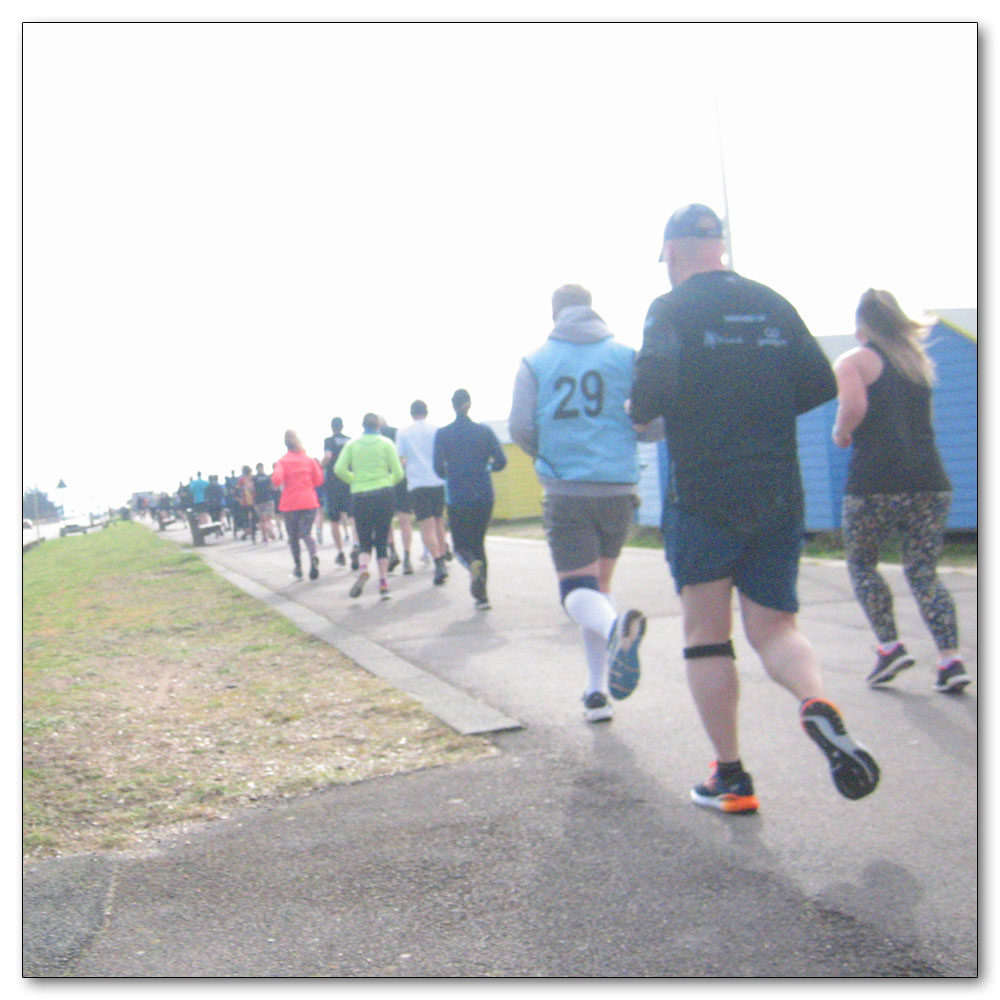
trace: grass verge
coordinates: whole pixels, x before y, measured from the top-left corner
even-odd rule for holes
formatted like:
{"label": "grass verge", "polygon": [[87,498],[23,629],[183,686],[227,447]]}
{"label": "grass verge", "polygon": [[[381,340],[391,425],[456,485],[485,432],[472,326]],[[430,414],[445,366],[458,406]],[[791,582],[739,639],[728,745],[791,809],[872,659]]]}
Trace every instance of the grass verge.
{"label": "grass verge", "polygon": [[338,784],[477,758],[496,752],[487,738],[459,736],[412,700],[215,575],[198,556],[163,541],[141,526],[121,523],[106,531],[52,540],[23,554],[23,852],[26,860],[77,853],[138,847],[171,825],[221,818],[238,808]]}

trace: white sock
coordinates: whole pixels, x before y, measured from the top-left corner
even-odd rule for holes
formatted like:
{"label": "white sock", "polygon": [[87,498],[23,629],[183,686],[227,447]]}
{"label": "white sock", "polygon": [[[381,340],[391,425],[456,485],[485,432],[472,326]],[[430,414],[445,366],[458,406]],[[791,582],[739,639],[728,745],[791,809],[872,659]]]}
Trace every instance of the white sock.
{"label": "white sock", "polygon": [[608,596],[599,591],[583,587],[578,587],[565,596],[563,606],[569,618],[583,628],[599,634],[607,642],[617,616],[614,606]]}
{"label": "white sock", "polygon": [[581,632],[588,672],[588,684],[585,694],[588,695],[596,691],[607,692],[607,643],[599,634],[589,629],[581,628]]}

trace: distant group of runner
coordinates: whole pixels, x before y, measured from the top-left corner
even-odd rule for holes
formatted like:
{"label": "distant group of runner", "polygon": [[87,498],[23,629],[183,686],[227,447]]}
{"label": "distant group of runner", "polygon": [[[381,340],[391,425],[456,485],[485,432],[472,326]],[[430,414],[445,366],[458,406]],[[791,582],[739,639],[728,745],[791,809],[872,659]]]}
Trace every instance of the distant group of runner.
{"label": "distant group of runner", "polygon": [[[320,460],[308,456],[296,431],[285,431],[286,453],[267,470],[262,462],[223,477],[198,473],[172,493],[147,499],[139,512],[150,512],[164,528],[171,521],[190,517],[200,529],[216,526],[218,531],[232,531],[237,539],[266,543],[287,538],[293,561],[292,577],[318,579],[320,567],[318,546],[327,523],[336,549],[335,565],[350,566],[356,574],[348,593],[359,598],[374,573],[381,599],[390,599],[389,575],[400,565],[405,576],[413,573],[412,550],[415,523],[423,546],[422,560],[433,564],[433,585],[442,586],[448,578],[448,562],[455,558],[468,571],[470,591],[477,609],[489,610],[485,537],[492,515],[495,497],[490,474],[504,468],[508,460],[493,430],[470,419],[471,395],[461,388],[452,395],[455,420],[441,429],[429,423],[427,403],[417,398],[410,406],[411,424],[402,428],[390,427],[382,415],[365,413],[357,438],[346,434],[342,417],[333,417]],[[400,544],[396,546],[394,521],[399,526]],[[303,547],[309,568],[303,566]]]}

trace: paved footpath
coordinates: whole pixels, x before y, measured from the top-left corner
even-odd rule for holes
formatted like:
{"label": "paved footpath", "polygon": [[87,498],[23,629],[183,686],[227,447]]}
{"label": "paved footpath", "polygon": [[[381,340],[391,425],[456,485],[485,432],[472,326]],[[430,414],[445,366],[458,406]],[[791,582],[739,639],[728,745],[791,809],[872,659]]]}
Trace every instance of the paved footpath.
{"label": "paved footpath", "polygon": [[[805,562],[801,573],[802,625],[820,654],[829,695],[880,763],[883,778],[875,795],[853,803],[835,793],[823,757],[799,729],[794,701],[769,681],[738,635],[744,760],[754,776],[762,809],[756,816],[730,817],[689,804],[688,788],[706,775],[712,757],[684,683],[678,603],[660,552],[627,549],[617,573],[616,599],[649,615],[641,684],[608,725],[587,726],[580,715],[584,673],[576,631],[562,613],[545,544],[489,536],[491,612],[474,611],[465,571],[454,562],[448,584],[437,588],[418,558],[413,576],[392,575],[393,600],[381,603],[374,587],[357,601],[349,599],[350,570],[335,567],[328,537],[317,582],[293,582],[287,545],[237,542],[230,536],[198,550],[223,575],[410,693],[460,732],[489,732],[500,752],[490,759],[344,786],[251,810],[176,835],[143,855],[90,855],[35,864],[25,872],[24,969],[27,975],[201,977],[323,976],[444,977],[975,976],[978,968],[977,879],[977,684],[953,698],[932,691],[933,650],[898,570],[888,569],[903,634],[918,663],[888,690],[870,691],[862,681],[872,662],[872,640],[840,563]],[[968,669],[977,676],[977,577],[974,570],[948,570],[942,576],[956,598]],[[189,534],[175,527],[166,536],[189,545]]]}

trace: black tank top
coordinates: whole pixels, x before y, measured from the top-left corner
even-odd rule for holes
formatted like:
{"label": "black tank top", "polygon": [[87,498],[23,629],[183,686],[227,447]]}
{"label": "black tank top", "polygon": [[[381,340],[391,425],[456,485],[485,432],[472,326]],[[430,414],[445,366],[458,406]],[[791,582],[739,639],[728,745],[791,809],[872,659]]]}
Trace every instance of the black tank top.
{"label": "black tank top", "polygon": [[949,491],[951,487],[936,448],[931,418],[931,389],[923,384],[912,382],[896,370],[882,351],[868,344],[883,360],[883,370],[878,379],[868,387],[868,411],[853,435],[853,451],[850,461],[846,491],[849,495],[859,495]]}

